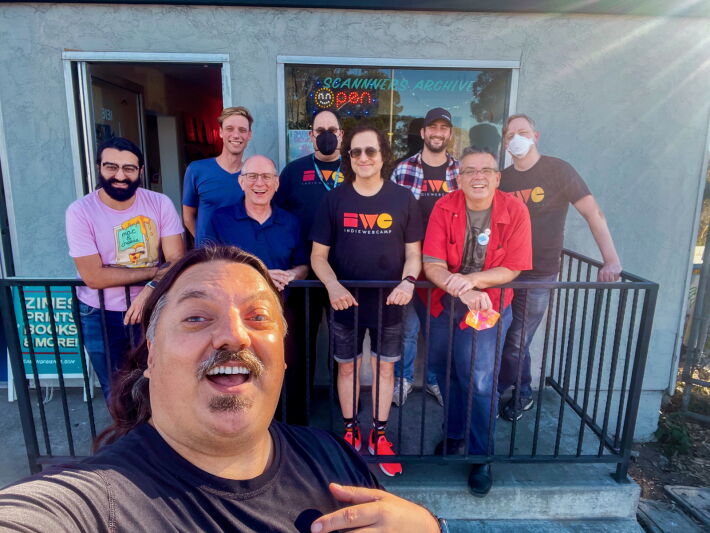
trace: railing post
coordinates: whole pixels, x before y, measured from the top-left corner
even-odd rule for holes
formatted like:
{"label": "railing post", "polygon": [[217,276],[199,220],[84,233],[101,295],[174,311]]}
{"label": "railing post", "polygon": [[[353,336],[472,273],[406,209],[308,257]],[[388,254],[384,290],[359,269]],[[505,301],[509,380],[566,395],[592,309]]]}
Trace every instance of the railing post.
{"label": "railing post", "polygon": [[[41,468],[37,461],[39,454],[39,449],[35,427],[31,402],[24,365],[19,337],[16,324],[17,324],[12,295],[12,287],[8,284],[1,284],[0,289],[0,306],[3,310],[4,318],[3,323],[5,335],[7,340],[10,362],[13,374],[13,380],[15,385],[22,429],[28,458],[29,468],[32,474],[40,472]],[[8,383],[9,388],[14,383]]]}
{"label": "railing post", "polygon": [[620,447],[620,451],[622,455],[622,461],[617,464],[616,472],[612,476],[618,483],[628,483],[627,475],[631,454],[631,450],[639,405],[642,391],[643,380],[651,334],[658,289],[658,285],[654,284],[646,290],[640,323],[640,328],[630,383],[629,394]]}

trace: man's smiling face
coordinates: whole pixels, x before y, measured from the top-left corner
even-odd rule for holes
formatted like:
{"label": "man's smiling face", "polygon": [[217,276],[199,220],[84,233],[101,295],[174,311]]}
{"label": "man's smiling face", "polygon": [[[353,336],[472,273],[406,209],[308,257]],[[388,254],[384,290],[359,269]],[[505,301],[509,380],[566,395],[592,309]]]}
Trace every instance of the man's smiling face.
{"label": "man's smiling face", "polygon": [[194,444],[214,439],[245,438],[265,432],[272,419],[280,393],[285,368],[283,342],[285,324],[279,301],[265,279],[253,268],[248,265],[223,261],[196,264],[183,272],[166,294],[165,306],[160,310],[153,338],[149,340],[148,367],[144,375],[149,378],[150,400],[153,424],[173,440]]}

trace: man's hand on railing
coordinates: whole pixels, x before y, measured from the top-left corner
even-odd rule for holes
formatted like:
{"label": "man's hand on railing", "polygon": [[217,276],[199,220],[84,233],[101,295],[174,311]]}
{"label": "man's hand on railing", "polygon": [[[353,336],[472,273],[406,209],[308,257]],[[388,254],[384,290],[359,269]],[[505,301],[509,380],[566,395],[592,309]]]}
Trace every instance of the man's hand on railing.
{"label": "man's hand on railing", "polygon": [[469,290],[460,295],[461,300],[471,311],[487,310],[492,308],[492,303],[487,293],[476,290]]}
{"label": "man's hand on railing", "polygon": [[445,290],[454,297],[458,297],[465,292],[475,288],[474,283],[470,279],[463,275],[458,273],[451,273],[445,282]]}
{"label": "man's hand on railing", "polygon": [[146,286],[141,291],[133,300],[124,317],[124,325],[137,324],[141,322],[143,308],[148,297],[153,289],[151,287]]}
{"label": "man's hand on railing", "polygon": [[414,290],[414,285],[408,281],[403,281],[397,286],[396,286],[388,296],[386,300],[386,305],[407,305],[411,301]]}
{"label": "man's hand on railing", "polygon": [[282,270],[278,269],[270,269],[268,271],[271,278],[274,283],[279,291],[283,291],[286,286],[293,280],[293,276],[287,271]]}
{"label": "man's hand on railing", "polygon": [[341,284],[337,281],[333,281],[325,285],[328,292],[330,303],[335,310],[344,310],[354,305],[358,306],[357,302],[351,293]]}
{"label": "man's hand on railing", "polygon": [[311,533],[327,533],[339,530],[345,530],[355,532],[365,531],[372,532],[386,532],[403,531],[427,533],[437,533],[441,531],[438,522],[431,513],[421,506],[381,490],[349,486],[341,486],[332,482],[328,487],[336,499],[351,505],[317,519],[311,526]]}
{"label": "man's hand on railing", "polygon": [[599,269],[598,274],[598,282],[612,282],[620,280],[620,275],[622,271],[622,265],[618,262],[610,262],[604,264],[602,268]]}

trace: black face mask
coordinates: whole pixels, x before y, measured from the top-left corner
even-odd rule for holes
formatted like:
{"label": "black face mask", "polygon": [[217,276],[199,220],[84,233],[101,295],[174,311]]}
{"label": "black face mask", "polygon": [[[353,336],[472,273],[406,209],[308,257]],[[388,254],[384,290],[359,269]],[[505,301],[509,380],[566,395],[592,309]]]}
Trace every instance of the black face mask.
{"label": "black face mask", "polygon": [[119,182],[114,178],[105,178],[101,175],[99,175],[99,183],[109,197],[117,201],[125,201],[133,197],[137,189],[141,184],[141,179],[139,178],[132,182],[129,182],[129,187],[125,189],[117,188],[112,184]]}
{"label": "black face mask", "polygon": [[336,135],[331,131],[325,130],[316,137],[316,145],[319,152],[326,156],[333,154],[337,150],[338,144],[338,139]]}

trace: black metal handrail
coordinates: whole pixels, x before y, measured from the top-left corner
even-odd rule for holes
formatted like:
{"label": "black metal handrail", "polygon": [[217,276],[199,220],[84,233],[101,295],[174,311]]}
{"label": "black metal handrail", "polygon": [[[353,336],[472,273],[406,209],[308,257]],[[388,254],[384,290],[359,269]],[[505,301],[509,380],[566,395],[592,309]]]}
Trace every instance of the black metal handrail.
{"label": "black metal handrail", "polygon": [[[397,437],[394,441],[399,454],[386,461],[416,462],[583,463],[616,463],[615,479],[621,483],[626,480],[650,337],[658,284],[623,271],[621,281],[612,283],[591,281],[602,264],[580,254],[564,250],[562,257],[559,280],[553,282],[515,281],[502,287],[523,291],[534,288],[548,288],[552,294],[543,331],[542,323],[538,335],[543,345],[539,362],[538,399],[532,428],[513,420],[504,453],[434,455],[429,441],[431,433],[447,423],[446,416],[428,405],[422,393],[420,402],[399,409],[391,421]],[[52,287],[69,287],[72,299],[71,311],[77,331],[79,351],[83,354],[84,341],[80,324],[76,287],[84,284],[81,280],[27,277],[0,278],[0,303],[3,309],[3,325],[7,339],[30,470],[37,473],[43,464],[59,462],[82,455],[76,451],[52,300]],[[41,386],[24,292],[26,287],[40,287],[44,289],[62,407],[67,454],[53,453],[50,425],[42,401],[34,410],[29,383],[39,392]],[[329,384],[328,416],[314,423],[336,429],[335,364]],[[308,301],[313,291],[322,288],[320,281],[302,280],[289,284],[289,291],[304,291],[306,323],[310,321]],[[397,285],[396,281],[355,281],[342,283],[354,291],[378,289],[380,293]],[[315,413],[324,404],[311,396],[316,393],[306,377],[306,411]],[[97,436],[93,407],[90,401],[85,404],[91,438]],[[31,371],[25,372],[20,335],[24,328]],[[81,356],[82,387],[89,392],[89,368]],[[404,426],[418,428],[417,438],[403,439]],[[307,358],[316,341],[306,334],[304,350]],[[433,284],[419,281],[417,287],[426,290],[429,305]],[[429,321],[422,325],[425,338],[429,337]],[[44,450],[40,452],[36,413]],[[329,339],[329,356],[333,349],[332,335]],[[428,349],[424,353],[425,367],[429,356]],[[131,297],[126,287],[127,305]]]}

